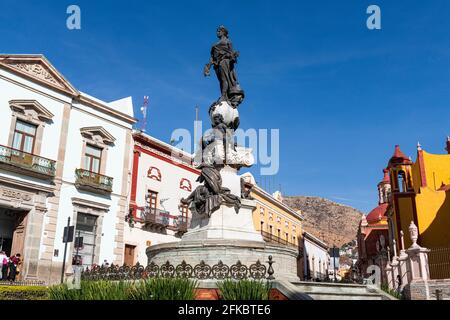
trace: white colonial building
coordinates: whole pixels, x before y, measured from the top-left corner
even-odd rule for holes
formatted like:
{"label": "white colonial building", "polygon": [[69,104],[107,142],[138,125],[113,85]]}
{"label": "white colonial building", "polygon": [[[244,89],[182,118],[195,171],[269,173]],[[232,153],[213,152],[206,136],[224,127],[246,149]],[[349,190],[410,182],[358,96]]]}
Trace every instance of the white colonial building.
{"label": "white colonial building", "polygon": [[313,279],[322,279],[327,278],[330,267],[330,257],[327,244],[318,238],[307,232],[303,232],[303,264],[304,269],[303,273],[305,280]]}
{"label": "white colonial building", "polygon": [[182,198],[187,198],[198,185],[196,181],[200,172],[192,166],[192,155],[141,132],[136,131],[133,133],[134,143],[132,177],[130,196],[128,223],[125,227],[125,253],[124,262],[128,265],[140,264],[147,265],[147,259],[146,250],[149,246],[163,243],[179,241],[182,235],[186,232],[189,225],[190,211],[187,206],[180,202]]}
{"label": "white colonial building", "polygon": [[70,217],[70,225],[75,226],[75,236],[83,238],[83,245],[76,249],[73,242],[69,244],[66,261],[69,271],[74,260],[86,266],[95,263],[100,264],[105,260],[116,263],[123,263],[124,253],[124,232],[125,218],[128,212],[127,205],[132,155],[132,126],[135,122],[131,98],[110,102],[101,101],[77,90],[41,55],[0,55],[0,194],[0,247],[9,254],[21,253],[23,260],[21,278],[26,279],[39,279],[50,283],[58,281],[61,274],[64,248],[63,231]]}

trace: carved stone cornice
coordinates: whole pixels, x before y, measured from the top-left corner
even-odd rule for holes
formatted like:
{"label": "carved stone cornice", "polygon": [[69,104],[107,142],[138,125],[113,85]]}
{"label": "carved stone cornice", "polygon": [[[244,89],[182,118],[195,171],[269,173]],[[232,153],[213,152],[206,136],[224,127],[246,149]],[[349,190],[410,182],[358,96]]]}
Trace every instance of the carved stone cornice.
{"label": "carved stone cornice", "polygon": [[91,201],[92,200],[87,200],[80,198],[72,197],[71,200],[72,200],[72,204],[75,206],[93,209],[95,211],[109,211],[110,205],[105,204],[97,202]]}
{"label": "carved stone cornice", "polygon": [[0,55],[0,65],[13,72],[50,87],[69,94],[73,96],[78,96],[79,92],[57,71],[43,55]]}
{"label": "carved stone cornice", "polygon": [[11,67],[15,68],[20,71],[38,79],[49,83],[50,84],[57,86],[63,89],[65,88],[49,71],[48,69],[47,69],[39,63],[11,62],[7,64]]}
{"label": "carved stone cornice", "polygon": [[98,127],[85,127],[80,129],[81,134],[88,139],[104,145],[113,145],[115,140],[116,140],[106,129],[100,126],[96,126]]}
{"label": "carved stone cornice", "polygon": [[34,194],[18,189],[11,188],[3,186],[0,186],[0,203],[5,206],[16,209],[20,209],[31,210],[34,204]]}
{"label": "carved stone cornice", "polygon": [[38,192],[43,193],[48,193],[46,194],[53,193],[55,190],[55,186],[51,185],[46,186],[41,184],[35,184],[30,182],[19,180],[18,180],[4,176],[0,176],[0,185],[8,185],[12,188],[18,188],[28,190],[31,192],[36,193]]}
{"label": "carved stone cornice", "polygon": [[14,112],[36,121],[50,121],[54,115],[37,101],[35,100],[10,100],[9,103],[10,107]]}

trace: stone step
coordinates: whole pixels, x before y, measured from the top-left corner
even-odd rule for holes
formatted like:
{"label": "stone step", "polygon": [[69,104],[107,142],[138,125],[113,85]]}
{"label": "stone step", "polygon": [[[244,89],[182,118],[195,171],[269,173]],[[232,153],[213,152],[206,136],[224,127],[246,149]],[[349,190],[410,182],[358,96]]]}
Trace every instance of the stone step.
{"label": "stone step", "polygon": [[395,300],[395,298],[391,297],[377,288],[371,286],[354,284],[328,283],[300,282],[294,282],[278,281],[276,284],[276,288],[280,290],[287,298],[294,300],[372,300]]}
{"label": "stone step", "polygon": [[368,293],[367,287],[362,285],[343,284],[325,283],[317,283],[303,282],[301,283],[293,283],[298,289],[306,293],[334,293],[347,294],[345,293],[354,294],[364,294]]}
{"label": "stone step", "polygon": [[355,294],[347,293],[347,294],[328,292],[323,292],[321,293],[305,293],[307,294],[314,300],[383,300],[383,296],[380,295],[375,293],[359,294]]}

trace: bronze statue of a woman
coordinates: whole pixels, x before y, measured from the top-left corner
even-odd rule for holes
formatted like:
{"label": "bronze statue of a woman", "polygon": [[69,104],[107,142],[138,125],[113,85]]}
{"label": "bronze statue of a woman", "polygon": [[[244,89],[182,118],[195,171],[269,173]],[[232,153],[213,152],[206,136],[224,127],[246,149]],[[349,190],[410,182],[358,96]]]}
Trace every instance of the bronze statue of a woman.
{"label": "bronze statue of a woman", "polygon": [[239,52],[233,50],[232,44],[228,36],[228,30],[223,26],[219,26],[216,34],[219,39],[220,40],[211,47],[211,55],[209,63],[205,66],[204,73],[205,76],[209,76],[211,66],[213,66],[220,84],[221,96],[217,102],[226,101],[229,103],[235,108],[241,103],[244,98],[244,92],[240,87],[235,70],[235,66]]}

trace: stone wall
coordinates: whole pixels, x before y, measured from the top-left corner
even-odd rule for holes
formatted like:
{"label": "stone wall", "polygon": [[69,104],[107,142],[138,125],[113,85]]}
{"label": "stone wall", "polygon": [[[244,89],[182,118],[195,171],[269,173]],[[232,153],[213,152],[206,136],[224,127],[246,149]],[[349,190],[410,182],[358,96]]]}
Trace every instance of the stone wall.
{"label": "stone wall", "polygon": [[438,299],[436,290],[441,290],[440,299],[446,300],[450,300],[450,279],[444,279],[440,280],[414,281],[409,284],[405,286],[404,291],[403,291],[406,298],[412,300],[436,300]]}

